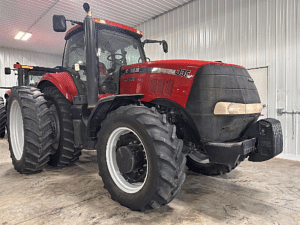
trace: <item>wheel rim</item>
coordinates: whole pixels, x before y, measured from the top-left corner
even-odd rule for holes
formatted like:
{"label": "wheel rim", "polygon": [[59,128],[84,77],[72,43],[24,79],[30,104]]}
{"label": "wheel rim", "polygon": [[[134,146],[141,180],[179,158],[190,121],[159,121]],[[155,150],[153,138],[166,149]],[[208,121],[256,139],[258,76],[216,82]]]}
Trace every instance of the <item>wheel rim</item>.
{"label": "wheel rim", "polygon": [[194,153],[189,154],[189,157],[193,160],[197,162],[202,164],[206,164],[210,163],[210,162],[207,155],[206,155],[202,153],[196,152],[192,152]]}
{"label": "wheel rim", "polygon": [[[117,186],[123,191],[127,193],[135,193],[142,189],[146,182],[148,175],[148,163],[146,149],[145,151],[144,145],[141,140],[135,132],[130,129],[126,127],[122,127],[115,129],[109,136],[106,148],[106,160],[108,169],[111,176],[111,177]],[[146,165],[146,175],[142,182],[131,183],[126,180],[119,170],[116,159],[116,153],[118,141],[119,141],[121,137],[130,133],[132,133],[140,143],[142,146],[145,153],[145,157],[147,162]]]}
{"label": "wheel rim", "polygon": [[12,103],[10,113],[9,129],[10,131],[10,139],[13,153],[16,159],[16,160],[20,160],[22,157],[24,149],[24,136],[23,121],[21,109],[19,104],[17,100],[14,100]]}
{"label": "wheel rim", "polygon": [[50,117],[52,122],[51,124],[53,132],[52,148],[56,151],[58,149],[60,136],[60,124],[57,110],[54,104],[52,104],[49,109],[50,111]]}

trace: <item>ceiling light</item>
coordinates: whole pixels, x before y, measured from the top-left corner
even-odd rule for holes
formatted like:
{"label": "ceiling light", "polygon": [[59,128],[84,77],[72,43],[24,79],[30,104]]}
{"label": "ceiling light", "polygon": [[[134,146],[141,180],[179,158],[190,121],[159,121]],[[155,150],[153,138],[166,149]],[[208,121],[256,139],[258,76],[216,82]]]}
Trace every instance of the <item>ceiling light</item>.
{"label": "ceiling light", "polygon": [[32,35],[31,33],[26,33],[22,38],[21,40],[23,41],[27,41]]}
{"label": "ceiling light", "polygon": [[15,37],[16,41],[17,40],[27,41],[32,35],[32,34],[27,32],[19,31]]}
{"label": "ceiling light", "polygon": [[20,40],[22,38],[20,37],[24,37],[22,36],[26,33],[22,31],[19,31],[15,37],[16,40]]}

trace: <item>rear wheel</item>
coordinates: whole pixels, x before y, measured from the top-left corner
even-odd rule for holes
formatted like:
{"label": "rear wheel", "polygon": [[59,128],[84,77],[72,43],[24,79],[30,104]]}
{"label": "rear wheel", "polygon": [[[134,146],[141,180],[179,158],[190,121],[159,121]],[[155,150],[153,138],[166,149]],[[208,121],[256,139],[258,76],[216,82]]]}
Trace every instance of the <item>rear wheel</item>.
{"label": "rear wheel", "polygon": [[47,104],[50,111],[50,115],[52,123],[51,124],[53,132],[52,136],[53,140],[51,147],[51,152],[50,159],[48,164],[52,166],[65,166],[79,159],[81,152],[79,149],[74,149],[74,132],[71,114],[70,113],[70,108],[72,105],[72,103],[64,97],[64,96],[57,88],[52,86],[53,87],[47,87],[42,91],[45,95],[45,99],[47,100]]}
{"label": "rear wheel", "polygon": [[48,110],[47,105],[42,93],[38,89],[31,87],[13,87],[9,97],[8,108],[8,138],[12,161],[15,169],[20,173],[33,173],[42,170],[46,165],[49,159],[50,149],[52,139],[51,138],[51,130],[49,110]]}
{"label": "rear wheel", "polygon": [[190,170],[194,172],[199,173],[206,175],[212,176],[213,175],[219,175],[223,174],[228,173],[236,167],[230,168],[229,166],[222,164],[210,163],[207,155],[203,154],[204,153],[193,152],[187,156],[187,164],[186,164],[189,169]]}
{"label": "rear wheel", "polygon": [[185,168],[186,159],[182,152],[183,141],[176,137],[176,127],[168,123],[165,115],[161,115],[153,109],[142,106],[129,105],[121,107],[109,114],[107,118],[101,125],[101,129],[98,135],[97,151],[99,170],[105,187],[111,195],[112,199],[133,210],[139,210],[143,211],[149,209],[158,208],[163,205],[166,205],[176,197],[180,190],[181,186],[185,179],[184,166]]}
{"label": "rear wheel", "polygon": [[6,120],[6,111],[4,101],[2,97],[0,97],[0,138],[4,138],[5,134]]}

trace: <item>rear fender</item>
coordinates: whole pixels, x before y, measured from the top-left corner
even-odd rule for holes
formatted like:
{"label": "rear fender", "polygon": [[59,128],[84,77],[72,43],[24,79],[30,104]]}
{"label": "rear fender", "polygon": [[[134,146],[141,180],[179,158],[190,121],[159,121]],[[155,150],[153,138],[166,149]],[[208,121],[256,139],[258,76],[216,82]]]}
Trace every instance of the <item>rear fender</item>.
{"label": "rear fender", "polygon": [[120,107],[121,106],[125,106],[131,104],[140,104],[139,98],[140,99],[144,97],[144,95],[140,94],[135,94],[133,95],[116,95],[110,96],[100,99],[91,113],[88,119],[87,124],[87,133],[89,141],[95,141],[97,138],[97,134],[99,131],[101,127],[101,122],[107,117],[108,113]]}
{"label": "rear fender", "polygon": [[6,91],[4,96],[6,100],[7,99],[8,99],[11,92],[11,90],[7,90],[9,91]]}
{"label": "rear fender", "polygon": [[58,88],[61,92],[66,98],[67,99],[72,102],[74,100],[71,98],[79,94],[76,86],[71,75],[67,72],[63,72],[59,73],[49,73],[42,76],[38,85],[38,89],[42,89],[48,86],[49,84],[49,82]]}

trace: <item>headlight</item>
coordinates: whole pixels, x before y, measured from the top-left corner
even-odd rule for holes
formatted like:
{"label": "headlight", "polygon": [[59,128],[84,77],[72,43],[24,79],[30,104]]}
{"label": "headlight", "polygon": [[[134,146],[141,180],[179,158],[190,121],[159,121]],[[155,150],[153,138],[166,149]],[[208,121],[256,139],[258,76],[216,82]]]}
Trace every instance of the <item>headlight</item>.
{"label": "headlight", "polygon": [[218,102],[215,106],[214,110],[214,114],[217,115],[229,115],[248,114],[257,114],[261,113],[262,109],[262,104],[260,103],[245,104],[241,103],[223,102]]}

